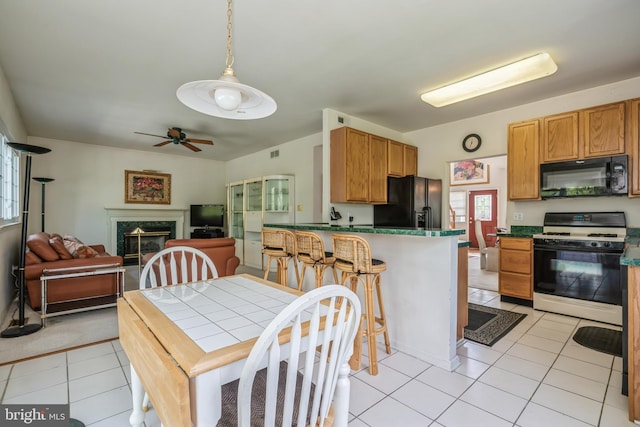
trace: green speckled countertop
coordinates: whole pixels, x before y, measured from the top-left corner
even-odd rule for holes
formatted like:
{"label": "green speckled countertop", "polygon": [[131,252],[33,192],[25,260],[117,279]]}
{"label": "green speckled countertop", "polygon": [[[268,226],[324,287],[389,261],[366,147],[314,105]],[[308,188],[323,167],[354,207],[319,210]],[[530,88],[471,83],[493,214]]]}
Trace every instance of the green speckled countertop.
{"label": "green speckled countertop", "polygon": [[622,256],[620,261],[621,265],[634,266],[640,266],[640,229],[628,228],[627,231],[627,237],[625,240],[627,247],[624,252]]}
{"label": "green speckled countertop", "polygon": [[501,232],[497,233],[498,236],[503,237],[518,237],[529,238],[536,234],[541,233],[544,227],[536,226],[516,226],[512,225],[509,232]]}
{"label": "green speckled countertop", "polygon": [[466,231],[461,229],[451,230],[430,229],[418,228],[405,228],[399,227],[395,228],[383,227],[375,227],[371,225],[355,225],[351,226],[343,225],[331,225],[327,223],[304,223],[300,224],[264,224],[264,227],[304,230],[333,231],[342,232],[350,232],[378,234],[399,235],[419,236],[428,237],[444,237],[463,235]]}

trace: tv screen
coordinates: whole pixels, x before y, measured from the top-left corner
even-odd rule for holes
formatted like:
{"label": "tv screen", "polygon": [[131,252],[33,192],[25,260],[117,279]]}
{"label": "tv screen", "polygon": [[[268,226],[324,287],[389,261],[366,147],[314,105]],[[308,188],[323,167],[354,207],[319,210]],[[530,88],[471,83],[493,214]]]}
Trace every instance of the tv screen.
{"label": "tv screen", "polygon": [[207,204],[205,205],[191,205],[190,210],[190,225],[193,227],[223,227],[224,223],[224,204]]}

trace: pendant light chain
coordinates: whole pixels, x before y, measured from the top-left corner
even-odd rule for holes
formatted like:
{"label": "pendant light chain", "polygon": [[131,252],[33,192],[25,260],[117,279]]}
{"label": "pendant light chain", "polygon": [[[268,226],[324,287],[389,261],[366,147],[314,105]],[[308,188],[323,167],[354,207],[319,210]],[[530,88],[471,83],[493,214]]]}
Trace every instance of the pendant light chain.
{"label": "pendant light chain", "polygon": [[232,68],[234,61],[234,59],[231,48],[232,40],[232,13],[231,4],[232,0],[228,0],[227,17],[227,29],[228,33],[227,40],[227,50],[226,65],[225,74],[235,75],[235,74]]}

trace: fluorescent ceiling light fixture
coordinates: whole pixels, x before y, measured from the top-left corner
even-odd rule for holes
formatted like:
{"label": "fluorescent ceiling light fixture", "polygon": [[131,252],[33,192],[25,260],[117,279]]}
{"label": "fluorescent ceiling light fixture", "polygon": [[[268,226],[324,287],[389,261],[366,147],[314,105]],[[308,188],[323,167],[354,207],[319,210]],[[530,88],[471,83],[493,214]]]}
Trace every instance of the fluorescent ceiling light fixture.
{"label": "fluorescent ceiling light fixture", "polygon": [[422,94],[421,100],[436,107],[441,107],[516,85],[550,75],[556,72],[557,66],[548,53],[540,53],[536,55],[475,76]]}

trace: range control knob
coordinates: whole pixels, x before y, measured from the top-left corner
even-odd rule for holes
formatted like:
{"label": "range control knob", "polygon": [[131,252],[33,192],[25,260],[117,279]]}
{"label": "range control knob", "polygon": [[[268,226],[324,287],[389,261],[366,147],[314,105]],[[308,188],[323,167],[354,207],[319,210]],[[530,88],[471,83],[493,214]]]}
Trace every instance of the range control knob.
{"label": "range control knob", "polygon": [[599,244],[595,241],[593,241],[589,244],[593,247],[595,247]]}
{"label": "range control knob", "polygon": [[611,242],[605,241],[607,242],[604,242],[603,246],[605,247],[609,247],[611,246]]}

